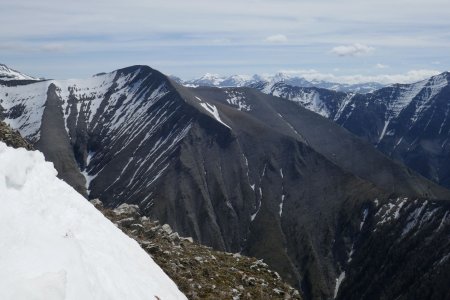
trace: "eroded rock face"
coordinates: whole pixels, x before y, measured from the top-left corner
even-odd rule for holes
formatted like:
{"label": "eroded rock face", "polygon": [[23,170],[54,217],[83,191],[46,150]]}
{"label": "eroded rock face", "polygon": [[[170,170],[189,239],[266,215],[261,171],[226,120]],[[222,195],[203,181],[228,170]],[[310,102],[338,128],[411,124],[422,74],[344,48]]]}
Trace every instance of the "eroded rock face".
{"label": "eroded rock face", "polygon": [[4,142],[5,143],[9,146],[16,148],[24,148],[29,150],[33,150],[33,146],[24,139],[22,137],[18,131],[12,129],[7,125],[3,122],[0,121],[0,141]]}
{"label": "eroded rock face", "polygon": [[242,299],[301,299],[299,292],[283,282],[278,273],[271,270],[263,261],[237,254],[215,251],[210,248],[193,242],[191,238],[180,237],[177,232],[174,232],[168,224],[160,225],[158,221],[153,221],[146,217],[141,215],[138,206],[134,205],[123,204],[115,209],[105,209],[101,201],[95,199],[90,201],[130,237],[136,240],[174,281],[189,299],[231,299],[235,298]]}

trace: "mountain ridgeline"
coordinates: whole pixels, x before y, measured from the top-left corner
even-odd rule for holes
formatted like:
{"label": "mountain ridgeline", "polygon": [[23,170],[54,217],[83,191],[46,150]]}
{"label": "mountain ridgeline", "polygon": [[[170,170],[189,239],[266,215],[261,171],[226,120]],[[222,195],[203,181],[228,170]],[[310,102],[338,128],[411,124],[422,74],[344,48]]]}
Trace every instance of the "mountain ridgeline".
{"label": "mountain ridgeline", "polygon": [[[99,198],[110,208],[124,203],[137,204],[145,215],[169,224],[175,231],[216,249],[242,253],[262,259],[291,283],[301,289],[305,299],[349,299],[347,295],[359,295],[357,299],[410,299],[412,287],[425,298],[446,293],[445,277],[448,273],[450,245],[442,240],[450,230],[449,206],[450,192],[382,154],[369,143],[355,136],[337,124],[292,102],[249,88],[186,88],[147,66],[134,66],[83,80],[47,81],[18,85],[0,83],[1,115],[5,122],[19,131],[54,163],[60,176],[88,198]],[[433,289],[419,282],[417,277],[407,278],[400,276],[411,267],[396,260],[400,256],[416,261],[436,244],[440,251],[428,256],[422,271],[434,282]],[[361,273],[368,279],[379,278],[372,289],[361,288]],[[382,277],[384,266],[389,269],[388,276]],[[397,243],[406,246],[390,248]],[[427,238],[422,244],[419,237]]]}
{"label": "mountain ridgeline", "polygon": [[403,163],[420,174],[446,187],[450,187],[450,146],[449,142],[450,134],[450,73],[446,72],[426,80],[412,84],[397,84],[364,94],[345,93],[310,87],[300,87],[285,83],[279,83],[274,85],[262,84],[253,86],[266,93],[294,101],[305,107],[330,119],[367,141],[392,158]]}
{"label": "mountain ridgeline", "polygon": [[349,84],[332,82],[323,80],[312,79],[308,80],[302,77],[287,73],[280,72],[273,75],[260,75],[256,74],[252,76],[246,75],[241,75],[221,76],[217,74],[212,74],[208,73],[203,76],[202,77],[190,80],[183,80],[175,76],[170,77],[177,82],[186,86],[195,87],[203,86],[212,87],[248,87],[262,85],[268,86],[283,83],[291,86],[302,87],[313,87],[332,90],[334,91],[368,93],[383,87],[384,85],[374,82]]}

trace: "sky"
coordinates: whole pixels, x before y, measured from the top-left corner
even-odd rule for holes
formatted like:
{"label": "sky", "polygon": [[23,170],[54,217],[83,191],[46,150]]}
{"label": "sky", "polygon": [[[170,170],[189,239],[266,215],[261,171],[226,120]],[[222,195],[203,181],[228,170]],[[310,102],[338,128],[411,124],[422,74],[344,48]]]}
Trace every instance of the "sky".
{"label": "sky", "polygon": [[33,76],[59,79],[80,78],[136,64],[148,65],[166,74],[188,79],[199,77],[205,73],[215,73],[223,75],[240,74],[272,74],[282,71],[301,76],[306,75],[343,82],[379,81],[384,83],[413,82],[450,69],[450,0],[230,0],[226,1],[206,0],[38,0],[0,0],[0,62]]}

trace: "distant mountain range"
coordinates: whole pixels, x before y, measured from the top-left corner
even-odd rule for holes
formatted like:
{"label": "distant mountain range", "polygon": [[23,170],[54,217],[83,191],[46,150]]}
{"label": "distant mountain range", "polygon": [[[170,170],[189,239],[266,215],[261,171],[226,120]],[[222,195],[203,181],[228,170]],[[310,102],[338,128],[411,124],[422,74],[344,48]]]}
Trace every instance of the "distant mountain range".
{"label": "distant mountain range", "polygon": [[425,80],[411,84],[395,84],[385,87],[377,83],[371,83],[359,85],[345,85],[322,82],[310,82],[304,79],[286,74],[280,73],[273,76],[238,76],[222,77],[218,75],[208,74],[199,79],[185,82],[180,81],[185,85],[190,86],[240,87],[245,86],[254,88],[268,94],[293,101],[308,109],[334,121],[372,144],[387,155],[403,163],[428,178],[450,188],[450,148],[448,141],[450,134],[450,123],[448,114],[450,102],[449,81],[449,73],[445,72]]}
{"label": "distant mountain range", "polygon": [[3,64],[0,64],[0,80],[4,81],[21,80],[37,80],[37,78],[24,74],[18,71],[14,70]]}
{"label": "distant mountain range", "polygon": [[221,76],[217,74],[212,74],[208,73],[197,79],[189,80],[185,81],[177,77],[173,76],[172,79],[183,85],[191,87],[203,86],[220,87],[250,87],[263,85],[267,88],[281,83],[298,87],[315,87],[328,89],[336,91],[349,92],[367,93],[386,86],[379,83],[373,82],[354,84],[337,83],[320,80],[307,80],[304,78],[280,72],[274,75],[252,75],[254,76],[243,75]]}
{"label": "distant mountain range", "polygon": [[450,147],[449,143],[450,133],[450,75],[448,71],[425,80],[411,84],[396,84],[365,94],[337,92],[325,89],[300,87],[281,82],[274,84],[263,84],[253,86],[265,93],[293,101],[312,111],[332,120],[370,143],[389,156],[403,163],[426,177],[450,188]]}
{"label": "distant mountain range", "polygon": [[[264,83],[253,87],[216,88],[212,87],[187,88],[148,66],[134,66],[80,80],[53,80],[34,82],[0,82],[0,118],[19,131],[54,164],[59,176],[88,198],[100,198],[109,208],[125,203],[137,204],[145,215],[169,224],[178,232],[216,249],[238,252],[263,259],[289,282],[300,288],[305,299],[415,299],[448,297],[448,279],[450,245],[447,238],[450,227],[450,191],[430,181],[398,162],[392,160],[372,146],[368,137],[378,140],[390,137],[392,118],[388,125],[368,117],[381,115],[367,100],[373,100],[375,107],[389,107],[384,116],[392,116],[396,110],[389,99],[406,99],[406,95],[412,95],[411,86],[393,86],[365,95],[314,88],[300,88],[280,82],[269,88]],[[409,105],[422,112],[438,99],[445,103],[444,77],[425,82]],[[353,121],[370,134],[363,140],[341,126]],[[315,104],[323,116],[304,108],[296,103],[274,95]],[[367,105],[368,116],[355,113]],[[415,122],[427,117],[419,114]]]}

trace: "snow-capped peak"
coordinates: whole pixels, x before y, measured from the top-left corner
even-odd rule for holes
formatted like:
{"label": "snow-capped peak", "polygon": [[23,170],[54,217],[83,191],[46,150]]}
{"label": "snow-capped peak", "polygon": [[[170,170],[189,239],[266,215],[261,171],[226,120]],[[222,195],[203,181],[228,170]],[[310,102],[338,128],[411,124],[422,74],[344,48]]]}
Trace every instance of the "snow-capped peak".
{"label": "snow-capped peak", "polygon": [[203,75],[200,79],[209,80],[213,80],[222,79],[223,77],[221,75],[212,73],[207,73]]}
{"label": "snow-capped peak", "polygon": [[282,72],[279,72],[277,73],[271,77],[271,81],[276,82],[284,82],[286,80],[291,78],[293,76],[291,76],[287,74]]}
{"label": "snow-capped peak", "polygon": [[448,72],[443,72],[443,73],[436,75],[430,78],[430,79],[428,82],[429,85],[434,86],[438,86],[440,87],[445,86],[449,84],[450,77],[450,73]]}
{"label": "snow-capped peak", "polygon": [[250,85],[251,83],[258,82],[252,76],[246,75],[232,75],[230,76],[225,78],[221,83],[221,87],[242,87]]}
{"label": "snow-capped peak", "polygon": [[15,80],[37,80],[37,78],[32,77],[10,68],[4,64],[0,64],[0,80],[6,81]]}
{"label": "snow-capped peak", "polygon": [[196,80],[199,83],[209,84],[214,86],[218,86],[225,78],[217,74],[207,73],[203,75],[203,76]]}
{"label": "snow-capped peak", "polygon": [[248,75],[240,75],[222,76],[218,74],[207,73],[200,78],[186,81],[178,80],[177,81],[186,86],[194,87],[201,86],[228,87],[236,87],[255,86],[264,87],[268,88],[278,84],[285,84],[297,87],[316,87],[345,92],[355,92],[364,93],[371,92],[380,88],[384,87],[384,85],[373,82],[357,84],[347,84],[330,82],[314,79],[309,80],[287,72],[279,72],[271,75],[267,74],[256,74],[252,76]]}

